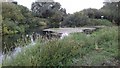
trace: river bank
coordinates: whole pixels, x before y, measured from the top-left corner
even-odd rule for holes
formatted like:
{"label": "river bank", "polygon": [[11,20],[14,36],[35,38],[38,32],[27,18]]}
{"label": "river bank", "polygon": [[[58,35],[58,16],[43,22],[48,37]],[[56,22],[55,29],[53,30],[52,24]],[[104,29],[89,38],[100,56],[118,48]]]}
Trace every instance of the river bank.
{"label": "river bank", "polygon": [[[82,28],[82,29],[81,28],[56,28],[56,29],[46,29],[42,31],[48,31],[49,32],[49,31],[52,31],[57,33],[61,33],[60,39],[63,39],[65,36],[68,36],[70,33],[83,32],[84,29],[90,29],[90,30],[94,30],[95,28]],[[7,56],[16,55],[19,52],[21,51],[22,48],[26,48],[26,47],[29,47],[30,45],[35,45],[34,39],[32,35],[26,35],[28,37],[29,36],[30,39],[29,40],[30,40],[30,44],[26,45],[23,47],[23,46],[21,47],[21,46],[19,46],[14,48],[13,52],[9,55]],[[5,55],[2,54],[2,53],[0,53],[1,55],[0,55],[0,62],[2,62],[3,57],[5,57]],[[38,35],[37,37],[39,37],[39,34],[37,34]],[[57,29],[57,30],[56,29]],[[56,30],[56,31],[55,30]],[[57,36],[57,35],[56,35]],[[18,36],[17,36],[18,37]],[[21,36],[22,37],[22,36]],[[17,40],[17,39],[16,39]],[[9,40],[8,40],[9,41]],[[8,45],[9,45],[9,44]]]}
{"label": "river bank", "polygon": [[83,65],[87,66],[88,65],[117,65],[118,63],[118,59],[117,61],[118,55],[118,51],[117,46],[118,46],[117,42],[118,38],[117,33],[117,28],[113,27],[108,27],[96,32],[95,32],[89,36],[83,33],[74,33],[63,39],[59,40],[52,40],[44,44],[42,44],[39,40],[34,46],[27,48],[23,49],[22,52],[17,55],[17,57],[13,58],[11,63],[9,59],[7,59],[5,60],[3,64],[3,65],[7,66],[12,65],[12,66],[17,65],[15,66],[19,65],[26,66],[26,65],[30,66],[43,65],[58,65],[62,66],[67,65],[76,65],[78,66]]}

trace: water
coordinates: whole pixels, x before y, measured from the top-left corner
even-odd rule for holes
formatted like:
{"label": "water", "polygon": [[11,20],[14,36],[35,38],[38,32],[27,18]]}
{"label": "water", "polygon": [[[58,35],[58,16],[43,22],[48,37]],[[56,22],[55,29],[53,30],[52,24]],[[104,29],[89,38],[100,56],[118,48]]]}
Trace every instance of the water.
{"label": "water", "polygon": [[31,39],[31,43],[24,47],[19,47],[15,48],[15,49],[12,54],[14,56],[18,54],[18,53],[22,51],[22,49],[27,48],[29,48],[29,46],[35,45],[35,41],[33,41],[33,38],[31,34],[30,39]]}
{"label": "water", "polygon": [[14,56],[20,52],[21,52],[22,47],[21,49],[21,47],[19,47],[15,48],[15,50],[13,52],[13,54]]}
{"label": "water", "polygon": [[0,55],[0,63],[2,63],[3,56],[1,52]]}
{"label": "water", "polygon": [[0,63],[2,63],[2,60],[7,52],[9,51],[13,51],[17,49],[15,48],[20,45],[16,43],[20,43],[21,42],[22,44],[23,40],[22,38],[25,36],[20,34],[16,34],[14,35],[6,35],[2,36],[2,51],[0,53]]}
{"label": "water", "polygon": [[[35,41],[33,41],[33,39],[32,34],[30,37],[31,43],[23,47],[19,47],[21,46],[15,48],[10,55],[7,55],[6,53],[7,58],[11,59],[11,57],[14,57],[18,54],[20,54],[18,53],[22,51],[22,49],[27,48],[29,48],[29,46],[35,45]],[[0,54],[0,65],[2,63],[2,59],[3,59],[5,55],[4,56],[1,52]]]}
{"label": "water", "polygon": [[61,39],[62,39],[70,34],[68,33],[65,32],[64,34],[63,32],[60,38]]}
{"label": "water", "polygon": [[13,51],[15,48],[20,46],[24,46],[29,43],[30,43],[30,37],[26,37],[26,35],[24,34],[16,34],[12,35],[7,35],[3,36],[3,37],[2,41],[3,39],[2,44],[2,51],[5,55],[8,51]]}
{"label": "water", "polygon": [[[9,58],[14,57],[18,54],[20,54],[18,53],[22,51],[22,49],[31,47],[32,46],[36,44],[34,40],[32,35],[29,35],[30,39],[31,42],[27,45],[23,47],[20,46],[16,47],[15,48],[10,55],[7,55],[7,58],[11,59]],[[62,33],[61,37],[59,38],[61,39],[65,38],[64,37],[69,35],[69,33]],[[2,59],[3,59],[5,55],[1,54],[0,57],[0,63],[2,63]],[[28,35],[25,36],[28,37]]]}
{"label": "water", "polygon": [[[14,57],[18,54],[19,54],[19,52],[23,51],[21,50],[25,48],[29,48],[29,47],[36,44],[34,40],[33,41],[33,36],[31,34],[30,37],[31,43],[28,45],[24,47],[20,47],[20,46],[15,48],[13,52],[9,55],[7,55],[7,58],[11,59],[9,58]],[[67,33],[63,33],[60,38],[61,39],[65,38],[63,37],[70,35]],[[0,56],[0,63],[2,63],[2,58],[3,60],[4,56],[2,53]]]}
{"label": "water", "polygon": [[[25,34],[27,35],[23,34],[17,34],[19,35],[15,34],[17,35],[9,35],[3,36],[3,41],[2,45],[5,46],[1,48],[5,48],[6,46],[6,49],[2,49],[4,50],[3,51],[5,54],[7,48],[8,49],[10,50],[8,51],[12,51],[11,55],[8,55],[8,56],[10,59],[12,55],[13,56],[15,57],[18,53],[22,51],[22,49],[31,47],[32,46],[36,44],[33,38],[33,35],[31,35]],[[62,39],[67,36],[69,36],[70,33],[78,32],[82,32],[82,29],[77,29],[79,28],[75,29],[67,28],[63,30],[61,27],[61,30],[58,31],[63,33],[61,34],[60,39]],[[1,52],[0,55],[0,63],[1,63],[4,56]]]}

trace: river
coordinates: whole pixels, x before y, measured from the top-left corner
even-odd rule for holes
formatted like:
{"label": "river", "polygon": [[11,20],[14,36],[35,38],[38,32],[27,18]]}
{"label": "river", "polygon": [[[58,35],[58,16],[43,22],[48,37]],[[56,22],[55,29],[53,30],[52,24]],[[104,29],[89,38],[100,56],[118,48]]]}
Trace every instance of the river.
{"label": "river", "polygon": [[[0,63],[2,63],[2,59],[6,56],[11,57],[11,56],[15,56],[19,51],[20,53],[22,48],[26,48],[30,46],[27,45],[35,45],[35,41],[34,43],[32,35],[26,35],[22,34],[24,35],[19,34],[21,35],[17,34],[15,35],[8,35],[3,37],[2,51],[1,53],[0,51]],[[29,36],[29,37],[28,38],[28,36]]]}
{"label": "river", "polygon": [[[30,39],[27,40],[31,40],[30,41],[28,45],[25,41],[24,43],[26,43],[26,46],[22,46],[24,45],[20,46],[22,45],[15,47],[12,51],[11,50],[9,55],[9,53],[5,54],[0,53],[0,63],[2,63],[2,60],[6,55],[8,59],[8,56],[10,60],[11,57],[15,57],[19,52],[21,52],[22,49],[31,47],[32,46],[36,44],[34,40],[32,35],[29,35]],[[62,39],[66,36],[68,36],[68,33],[63,33],[60,38],[61,39]],[[7,42],[5,43],[10,44],[12,43],[7,43]],[[20,38],[16,38],[16,40],[18,39]],[[21,37],[20,37],[21,39],[23,38]],[[15,40],[14,42],[16,42]],[[10,47],[9,45],[8,47]],[[23,36],[23,35],[22,34],[22,36]],[[15,37],[15,36],[14,35],[14,37]],[[12,41],[13,41],[13,40],[12,39]]]}
{"label": "river", "polygon": [[[17,34],[15,35],[9,35],[3,36],[3,41],[2,46],[3,44],[2,50],[3,48],[2,52],[3,51],[3,55],[0,51],[0,63],[2,63],[2,59],[3,59],[5,55],[4,54],[6,54],[9,56],[7,57],[14,56],[20,52],[21,52],[21,49],[27,48],[31,46],[36,44],[34,40],[34,38],[32,34]],[[69,36],[70,33],[81,32],[83,32],[84,29],[90,29],[90,28],[60,28],[60,29],[55,31],[55,32],[62,33],[60,37],[60,39],[62,39],[66,36]],[[10,55],[8,55],[7,52],[10,52]],[[43,32],[42,34],[37,34],[43,36]],[[92,29],[94,28],[91,28],[91,30]]]}

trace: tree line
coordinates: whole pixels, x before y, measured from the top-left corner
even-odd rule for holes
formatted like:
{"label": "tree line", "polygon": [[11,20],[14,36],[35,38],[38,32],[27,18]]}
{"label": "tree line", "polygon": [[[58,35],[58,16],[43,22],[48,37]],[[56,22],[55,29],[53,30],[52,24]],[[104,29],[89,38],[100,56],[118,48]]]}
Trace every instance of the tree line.
{"label": "tree line", "polygon": [[3,35],[8,34],[13,34],[20,33],[29,32],[33,29],[44,28],[50,28],[57,27],[55,28],[62,27],[77,27],[86,26],[103,25],[108,25],[106,26],[113,25],[119,25],[119,21],[120,15],[119,11],[120,9],[120,2],[105,3],[103,7],[101,9],[97,9],[91,8],[85,9],[81,11],[73,13],[73,14],[66,13],[66,9],[61,7],[61,4],[57,2],[33,2],[31,6],[31,10],[28,9],[28,8],[21,5],[17,5],[17,3],[4,3],[6,2],[2,3],[2,19],[0,19],[0,20],[4,20],[2,22]]}

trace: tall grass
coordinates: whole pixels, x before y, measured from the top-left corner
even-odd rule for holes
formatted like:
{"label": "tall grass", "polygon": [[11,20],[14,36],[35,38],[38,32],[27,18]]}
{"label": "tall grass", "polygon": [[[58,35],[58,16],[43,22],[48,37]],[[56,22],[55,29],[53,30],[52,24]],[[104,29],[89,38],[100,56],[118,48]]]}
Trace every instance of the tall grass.
{"label": "tall grass", "polygon": [[[88,42],[93,43],[89,45],[91,45],[95,48],[93,50],[92,48],[89,50],[90,52],[83,51],[86,53],[84,57],[83,58],[79,58],[79,63],[78,61],[76,65],[113,65],[111,66],[119,64],[118,63],[118,58],[120,58],[118,54],[119,53],[118,46],[118,27],[108,27],[106,28],[105,28],[94,33],[90,36],[89,40],[93,40],[91,41],[87,41],[88,44]],[[98,48],[99,49],[96,49],[96,45]]]}
{"label": "tall grass", "polygon": [[[3,63],[3,66],[62,66],[79,65],[117,65],[117,58],[119,58],[118,55],[118,31],[117,27],[107,27],[103,29],[96,32],[95,32],[89,36],[85,35],[87,34],[79,33],[75,33],[70,35],[70,36],[63,38],[65,39],[59,40],[54,40],[44,43],[38,41],[36,45],[29,48],[23,49],[21,53],[19,53],[15,58],[14,56],[11,60],[7,58],[6,58]],[[96,48],[97,45],[97,50]]]}

